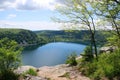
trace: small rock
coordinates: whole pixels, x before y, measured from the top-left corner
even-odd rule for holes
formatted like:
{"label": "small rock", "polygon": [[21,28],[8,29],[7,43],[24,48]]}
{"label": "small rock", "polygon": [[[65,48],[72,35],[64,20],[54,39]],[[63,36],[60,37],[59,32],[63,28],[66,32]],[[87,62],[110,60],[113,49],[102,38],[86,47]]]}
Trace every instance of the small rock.
{"label": "small rock", "polygon": [[36,76],[26,75],[25,79],[23,80],[47,80],[47,79],[40,77]]}

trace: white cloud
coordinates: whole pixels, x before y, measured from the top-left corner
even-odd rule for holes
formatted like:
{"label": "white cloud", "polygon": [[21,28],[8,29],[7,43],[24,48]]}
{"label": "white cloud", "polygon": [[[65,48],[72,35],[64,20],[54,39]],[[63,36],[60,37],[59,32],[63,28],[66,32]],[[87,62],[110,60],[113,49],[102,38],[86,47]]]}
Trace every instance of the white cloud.
{"label": "white cloud", "polygon": [[16,14],[9,14],[7,17],[7,19],[15,18],[16,16]]}
{"label": "white cloud", "polygon": [[0,9],[0,11],[4,11],[4,9]]}
{"label": "white cloud", "polygon": [[0,21],[0,28],[18,28],[32,30],[60,30],[60,27],[63,25],[59,23],[49,22],[40,22],[36,21],[26,22],[19,22],[5,21]]}
{"label": "white cloud", "polygon": [[7,9],[12,8],[12,4],[13,4],[15,0],[0,0],[0,9],[3,10]]}
{"label": "white cloud", "polygon": [[0,0],[0,9],[9,9],[10,8],[22,10],[33,10],[45,8],[46,9],[54,10],[56,5],[58,4],[62,4],[62,2],[63,0],[62,1],[58,0]]}
{"label": "white cloud", "polygon": [[[24,29],[33,30],[31,31],[40,30],[69,30],[67,29],[76,30],[87,29],[87,26],[86,28],[81,26],[84,26],[82,24],[78,24],[77,27],[73,24],[73,26],[70,22],[69,24],[65,23],[61,23],[47,22],[43,22],[39,21],[41,22],[35,21],[23,22],[19,22],[5,21],[0,21],[0,28],[13,28]],[[99,30],[97,29],[109,30],[114,29],[109,25],[104,25],[104,27],[101,25],[97,25],[100,26],[96,29]]]}

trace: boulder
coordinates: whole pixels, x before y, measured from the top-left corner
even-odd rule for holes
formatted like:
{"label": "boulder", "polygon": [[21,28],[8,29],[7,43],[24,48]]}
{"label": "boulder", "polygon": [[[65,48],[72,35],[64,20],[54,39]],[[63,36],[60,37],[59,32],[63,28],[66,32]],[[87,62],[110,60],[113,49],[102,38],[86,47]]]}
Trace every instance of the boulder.
{"label": "boulder", "polygon": [[103,52],[107,53],[111,53],[112,52],[117,48],[112,46],[108,46],[106,47],[101,47],[99,51],[99,53],[105,53]]}

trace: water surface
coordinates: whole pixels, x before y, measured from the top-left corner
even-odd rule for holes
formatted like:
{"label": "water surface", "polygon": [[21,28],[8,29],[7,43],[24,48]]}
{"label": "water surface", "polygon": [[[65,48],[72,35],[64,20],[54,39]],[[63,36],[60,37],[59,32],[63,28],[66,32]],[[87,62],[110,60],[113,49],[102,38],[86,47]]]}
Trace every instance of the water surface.
{"label": "water surface", "polygon": [[85,45],[72,43],[58,42],[54,43],[50,43],[39,47],[33,50],[27,50],[23,51],[22,55],[22,59],[23,65],[30,65],[35,67],[48,66],[52,66],[65,63],[65,62],[67,58],[67,56],[68,56],[73,53],[76,53],[78,56],[82,51],[83,53],[83,51],[85,47]]}

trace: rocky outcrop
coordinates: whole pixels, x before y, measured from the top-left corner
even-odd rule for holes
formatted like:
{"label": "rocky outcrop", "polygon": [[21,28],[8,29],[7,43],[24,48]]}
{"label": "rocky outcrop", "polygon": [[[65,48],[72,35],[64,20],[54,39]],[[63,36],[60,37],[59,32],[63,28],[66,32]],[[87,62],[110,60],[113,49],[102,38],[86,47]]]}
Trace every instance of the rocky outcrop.
{"label": "rocky outcrop", "polygon": [[69,66],[65,64],[62,64],[60,65],[49,67],[48,66],[39,68],[39,70],[38,75],[44,77],[46,77],[52,80],[90,80],[90,79],[82,75],[81,72],[80,72],[74,67],[69,67]]}
{"label": "rocky outcrop", "polygon": [[[48,79],[38,76],[34,76],[27,74],[23,77],[25,78],[21,77],[20,78],[19,80],[46,80]],[[35,67],[31,66],[22,66],[20,67],[16,70],[14,72],[18,74],[22,74],[31,68],[35,70],[36,72],[37,70]]]}
{"label": "rocky outcrop", "polygon": [[105,47],[101,47],[99,51],[99,53],[105,53],[103,52],[108,53],[112,52],[117,48],[115,46],[109,46]]}
{"label": "rocky outcrop", "polygon": [[20,66],[20,68],[19,66],[17,70],[15,70],[15,73],[20,74],[24,73],[25,72],[31,68],[35,70],[36,70],[36,68],[32,66]]}
{"label": "rocky outcrop", "polygon": [[89,78],[82,75],[81,72],[80,72],[75,68],[77,67],[71,67],[65,64],[60,64],[62,65],[50,66],[46,66],[38,68],[37,68],[30,66],[22,66],[18,68],[15,72],[19,73],[19,74],[24,72],[30,69],[31,68],[35,69],[38,75],[39,76],[36,76],[26,75],[26,78],[23,80],[91,80]]}
{"label": "rocky outcrop", "polygon": [[26,75],[24,79],[21,80],[48,80],[44,78],[38,76]]}

